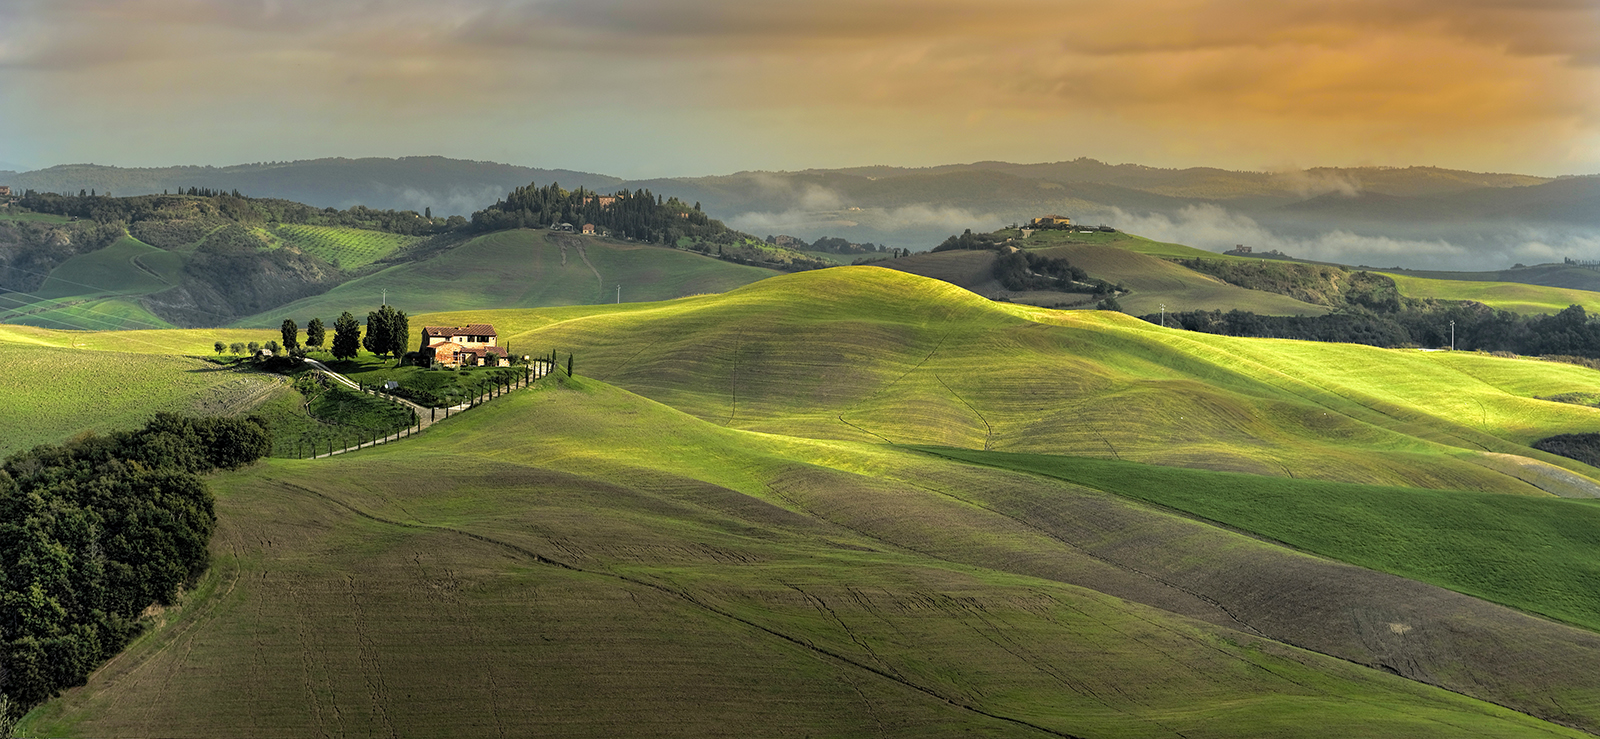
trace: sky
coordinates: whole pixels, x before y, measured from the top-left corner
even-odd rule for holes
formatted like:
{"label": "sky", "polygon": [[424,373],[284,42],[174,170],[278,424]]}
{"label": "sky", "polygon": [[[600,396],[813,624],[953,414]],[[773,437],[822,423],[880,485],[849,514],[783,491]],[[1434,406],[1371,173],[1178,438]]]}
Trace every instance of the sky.
{"label": "sky", "polygon": [[0,0],[0,162],[32,168],[79,162],[133,166],[242,163],[328,157],[435,155],[642,177],[872,165],[922,166],[983,160],[1039,162],[1083,157],[1156,166],[1275,170],[1316,166],[1421,165],[1542,175],[1600,173],[1600,0],[188,0]]}

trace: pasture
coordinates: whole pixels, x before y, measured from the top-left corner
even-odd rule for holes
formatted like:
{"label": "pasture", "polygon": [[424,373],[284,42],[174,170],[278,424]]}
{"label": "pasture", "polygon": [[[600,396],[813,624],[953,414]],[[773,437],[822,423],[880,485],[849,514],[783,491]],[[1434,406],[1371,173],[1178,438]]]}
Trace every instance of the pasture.
{"label": "pasture", "polygon": [[58,442],[84,431],[106,432],[136,428],[157,411],[231,413],[251,409],[266,389],[278,381],[268,376],[238,371],[191,358],[109,351],[97,352],[0,341],[0,373],[7,379],[0,383],[0,405],[7,409],[6,431],[0,435],[0,458],[37,444]]}
{"label": "pasture", "polygon": [[[968,732],[991,736],[1457,736],[1577,736],[1576,732],[1468,696],[1481,693],[1548,716],[1546,690],[1592,690],[1594,676],[1571,665],[1598,653],[1581,635],[1530,681],[1540,693],[1516,696],[1452,679],[1451,692],[1294,646],[1223,621],[1215,606],[1134,574],[1141,566],[1169,570],[1153,552],[1105,551],[1119,524],[1161,525],[1251,551],[1259,572],[1289,572],[1309,559],[1101,494],[1013,473],[981,470],[873,445],[813,442],[722,429],[600,383],[579,379],[517,394],[435,427],[415,440],[322,462],[272,460],[253,470],[219,476],[217,563],[194,597],[162,618],[164,625],[68,695],[31,714],[23,729],[36,734],[207,736],[243,725],[264,736],[377,733],[438,736],[502,731],[549,736],[669,736],[813,734],[919,736]],[[1013,517],[959,500],[970,492],[1024,494],[1103,508],[1076,533],[1052,530],[1049,515]],[[1543,657],[1566,628],[1532,626],[1507,644]],[[1486,623],[1524,627],[1528,617],[1496,610]],[[1594,721],[1590,704],[1569,704],[1562,720]]]}
{"label": "pasture", "polygon": [[1583,290],[1510,282],[1435,279],[1385,272],[1396,284],[1400,292],[1407,297],[1478,301],[1496,309],[1525,314],[1554,314],[1572,305],[1582,305],[1590,314],[1600,310],[1600,293]]}
{"label": "pasture", "polygon": [[[993,303],[950,284],[872,266],[778,276],[725,293],[646,303],[413,313],[411,325],[489,322],[520,352],[575,352],[578,379],[549,378],[399,442],[322,461],[276,459],[213,478],[219,518],[213,569],[181,605],[151,616],[154,630],[78,688],[28,715],[22,730],[45,736],[216,736],[246,726],[259,736],[504,733],[558,736],[852,735],[1263,736],[1576,736],[1600,730],[1600,637],[1593,579],[1597,504],[1553,497],[1600,492],[1593,468],[1526,447],[1549,433],[1593,428],[1600,409],[1537,398],[1600,392],[1600,374],[1584,367],[1468,354],[1230,338],[1166,330],[1118,313],[1057,311]],[[229,378],[249,377],[211,363],[160,356],[152,346],[208,354],[213,337],[277,338],[275,329],[76,333],[0,325],[0,349],[34,362],[11,377],[100,360],[192,362]],[[299,401],[271,383],[232,406],[283,410]],[[399,370],[361,363],[375,380]],[[87,373],[56,387],[89,386]]]}

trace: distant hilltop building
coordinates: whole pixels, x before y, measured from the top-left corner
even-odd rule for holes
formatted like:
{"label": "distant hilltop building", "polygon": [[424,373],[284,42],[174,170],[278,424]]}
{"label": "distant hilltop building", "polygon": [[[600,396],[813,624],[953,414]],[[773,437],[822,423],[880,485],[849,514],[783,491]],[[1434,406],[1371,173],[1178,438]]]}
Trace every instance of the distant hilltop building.
{"label": "distant hilltop building", "polygon": [[617,199],[616,196],[606,196],[592,195],[584,198],[583,204],[596,203],[603,209],[613,205]]}
{"label": "distant hilltop building", "polygon": [[776,246],[794,248],[804,248],[808,246],[807,242],[799,238],[787,235],[779,235],[774,238],[773,242]]}
{"label": "distant hilltop building", "polygon": [[459,327],[443,327],[427,326],[423,328],[419,362],[425,366],[436,364],[447,367],[474,366],[510,366],[509,350],[497,345],[497,333],[491,324],[472,324]]}
{"label": "distant hilltop building", "polygon": [[12,191],[10,186],[0,185],[0,197],[12,197]]}
{"label": "distant hilltop building", "polygon": [[1295,258],[1276,249],[1270,250],[1263,252],[1254,252],[1252,247],[1244,245],[1237,245],[1234,249],[1223,252],[1224,255],[1239,256],[1249,256],[1258,258],[1292,260]]}
{"label": "distant hilltop building", "polygon": [[1034,228],[1051,228],[1070,227],[1072,224],[1071,218],[1057,215],[1047,215],[1032,219],[1030,225]]}

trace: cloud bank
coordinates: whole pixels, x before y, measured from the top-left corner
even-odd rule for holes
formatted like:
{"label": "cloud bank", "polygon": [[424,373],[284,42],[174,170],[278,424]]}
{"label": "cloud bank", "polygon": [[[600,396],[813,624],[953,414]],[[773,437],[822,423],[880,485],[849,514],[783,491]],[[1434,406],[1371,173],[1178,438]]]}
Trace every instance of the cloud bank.
{"label": "cloud bank", "polygon": [[1367,235],[1340,229],[1307,236],[1286,235],[1268,228],[1251,218],[1214,205],[1186,207],[1173,214],[1134,213],[1114,208],[1107,218],[1121,230],[1156,240],[1182,244],[1219,252],[1244,244],[1259,252],[1274,249],[1300,259],[1377,267],[1454,270],[1500,270],[1517,263],[1534,264],[1560,261],[1565,257],[1582,257],[1600,251],[1600,233],[1581,229],[1563,229],[1524,224],[1498,224],[1470,242],[1464,238],[1413,239]]}

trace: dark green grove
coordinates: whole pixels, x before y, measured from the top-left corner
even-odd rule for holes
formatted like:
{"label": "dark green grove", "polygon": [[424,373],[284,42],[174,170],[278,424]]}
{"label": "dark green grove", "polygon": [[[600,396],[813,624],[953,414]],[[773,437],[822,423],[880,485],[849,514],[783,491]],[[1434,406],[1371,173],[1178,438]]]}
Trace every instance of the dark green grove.
{"label": "dark green grove", "polygon": [[78,684],[142,630],[141,615],[152,604],[169,604],[209,566],[208,544],[215,524],[212,495],[200,475],[219,468],[239,468],[265,455],[270,449],[271,434],[259,418],[195,418],[160,413],[142,429],[103,436],[86,435],[64,445],[45,445],[11,456],[0,468],[0,689],[15,710],[24,710]]}

